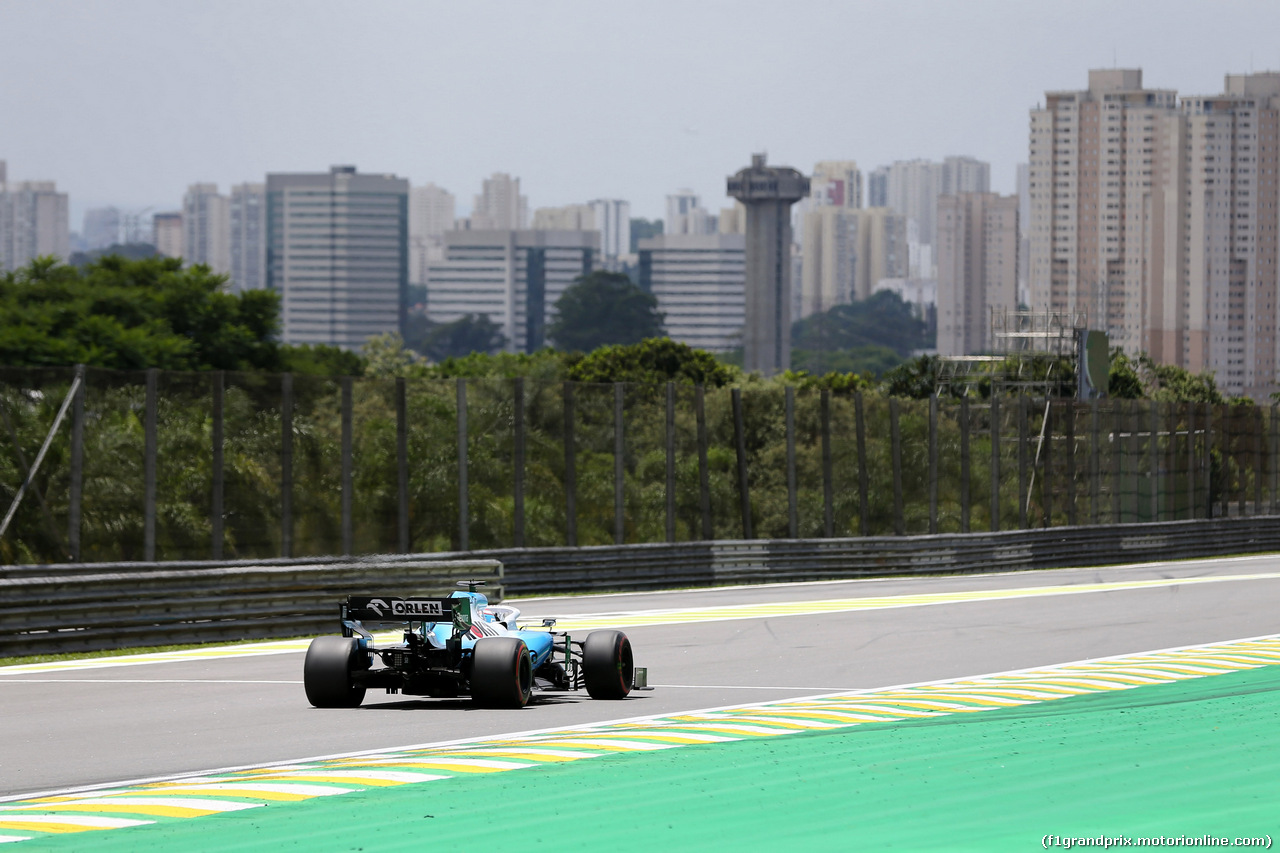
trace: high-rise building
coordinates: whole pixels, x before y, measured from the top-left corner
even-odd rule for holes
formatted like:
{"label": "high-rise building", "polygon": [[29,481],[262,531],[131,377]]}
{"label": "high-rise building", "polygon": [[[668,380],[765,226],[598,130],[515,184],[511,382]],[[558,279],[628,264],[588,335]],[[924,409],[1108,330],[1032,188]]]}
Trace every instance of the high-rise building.
{"label": "high-rise building", "polygon": [[266,230],[266,189],[264,183],[244,183],[232,186],[229,205],[229,242],[230,282],[235,291],[240,292],[265,288]]}
{"label": "high-rise building", "polygon": [[175,258],[182,258],[184,253],[183,238],[182,212],[175,211],[154,214],[152,218],[152,242],[158,253],[166,257]]}
{"label": "high-rise building", "polygon": [[446,232],[455,229],[456,203],[455,196],[432,182],[424,186],[410,188],[409,196],[409,282],[413,285],[424,285],[427,277],[428,264],[443,259],[443,239]]}
{"label": "high-rise building", "polygon": [[1019,243],[1018,248],[1018,302],[1023,305],[1030,305],[1029,286],[1030,254],[1030,163],[1019,163],[1016,168],[1016,190],[1019,201],[1018,216]]}
{"label": "high-rise building", "polygon": [[591,206],[584,204],[574,204],[560,207],[539,208],[535,210],[532,226],[533,230],[597,230],[594,212]]}
{"label": "high-rise building", "polygon": [[601,232],[602,265],[613,272],[619,270],[622,257],[630,254],[631,232],[630,206],[628,201],[617,199],[596,199],[588,202],[593,212],[595,228]]}
{"label": "high-rise building", "polygon": [[1030,171],[1030,296],[1032,309],[1086,313],[1090,327],[1106,331],[1111,342],[1134,355],[1142,348],[1149,275],[1160,251],[1152,240],[1152,216],[1158,211],[1153,192],[1159,182],[1162,128],[1176,115],[1176,92],[1143,88],[1141,69],[1090,70],[1088,90],[1047,92],[1045,104],[1031,111]]}
{"label": "high-rise building", "polygon": [[935,275],[934,250],[938,197],[944,193],[989,192],[989,164],[970,157],[952,156],[939,163],[923,159],[900,161],[874,171],[869,178],[869,205],[874,206],[888,206],[906,218],[909,244],[910,273],[913,278],[930,279]]}
{"label": "high-rise building", "polygon": [[1016,196],[1001,196],[991,193],[963,193],[940,196],[938,209],[937,347],[942,356],[980,355],[991,350],[991,309],[1015,311],[1017,299],[1018,200]]}
{"label": "high-rise building", "polygon": [[990,164],[973,158],[965,156],[953,156],[945,158],[942,164],[941,193],[951,195],[966,193],[985,193],[990,191]]}
{"label": "high-rise building", "polygon": [[718,227],[716,216],[711,214],[701,206],[700,199],[691,189],[680,189],[674,194],[666,195],[666,217],[663,230],[664,235],[681,234],[705,235],[717,233]]}
{"label": "high-rise building", "polygon": [[103,249],[122,242],[122,218],[120,210],[114,207],[88,209],[84,214],[81,238],[86,251]]}
{"label": "high-rise building", "polygon": [[889,167],[881,166],[869,173],[866,180],[866,199],[868,207],[889,207],[888,187],[889,177]]}
{"label": "high-rise building", "polygon": [[548,344],[546,328],[555,318],[555,303],[574,280],[593,271],[599,254],[600,234],[593,230],[558,231],[519,230],[451,231],[444,235],[444,260],[428,265],[426,315],[432,322],[449,323],[471,314],[485,317],[502,328],[510,352],[533,352]]}
{"label": "high-rise building", "polygon": [[790,207],[809,194],[810,179],[790,167],[767,167],[765,154],[754,154],[750,166],[727,179],[727,193],[744,204],[747,210],[746,227],[745,315],[743,336],[744,368],[769,377],[790,367],[790,334],[792,299],[792,233]]}
{"label": "high-rise building", "polygon": [[189,186],[183,200],[184,258],[188,265],[205,264],[216,274],[229,274],[231,270],[230,241],[230,209],[228,197],[218,194],[216,183],[197,183]]}
{"label": "high-rise building", "polygon": [[55,181],[24,181],[19,182],[0,182],[0,270],[13,270],[21,267],[38,257],[50,255],[65,261],[70,255],[70,240],[68,194],[57,192]]}
{"label": "high-rise building", "polygon": [[408,181],[391,175],[359,174],[354,166],[335,166],[327,173],[268,174],[267,178],[267,286],[281,295],[282,341],[292,344],[324,344],[351,350],[360,348],[372,335],[403,331],[404,308],[408,291]]}
{"label": "high-rise building", "polygon": [[862,207],[863,186],[862,175],[855,161],[822,161],[815,164],[811,182],[810,198],[816,205],[855,209]]}
{"label": "high-rise building", "polygon": [[[1154,178],[1158,182],[1147,209],[1131,205],[1123,215],[1146,214],[1145,224],[1151,234],[1147,332],[1142,345],[1157,361],[1179,365],[1194,372],[1212,370],[1223,392],[1264,400],[1280,386],[1280,175],[1280,72],[1227,76],[1221,95],[1183,97],[1178,118],[1165,121],[1166,134],[1159,147],[1170,155],[1156,160]],[[1125,236],[1138,236],[1135,227]]]}
{"label": "high-rise building", "polygon": [[520,180],[505,173],[496,173],[483,181],[481,194],[475,196],[470,221],[470,228],[474,230],[516,230],[528,227],[528,209],[527,198],[520,194]]}
{"label": "high-rise building", "polygon": [[686,235],[659,235],[639,241],[639,286],[657,298],[667,335],[673,340],[697,348],[715,352],[729,351],[741,345],[745,313],[745,234]]}
{"label": "high-rise building", "polygon": [[905,218],[886,208],[853,209],[831,206],[816,207],[805,214],[802,221],[804,256],[800,294],[799,318],[807,317],[838,305],[869,298],[879,280],[906,278],[908,270],[908,253]]}

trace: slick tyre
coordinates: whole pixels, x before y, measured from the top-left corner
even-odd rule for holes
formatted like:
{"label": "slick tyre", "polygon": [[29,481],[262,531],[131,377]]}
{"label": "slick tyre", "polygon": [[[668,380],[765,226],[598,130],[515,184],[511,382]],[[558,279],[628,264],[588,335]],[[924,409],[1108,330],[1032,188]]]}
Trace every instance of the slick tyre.
{"label": "slick tyre", "polygon": [[321,708],[349,708],[359,706],[364,699],[366,688],[354,681],[351,673],[368,668],[367,654],[361,653],[357,639],[334,636],[323,636],[313,640],[308,649],[304,663],[304,687],[307,698],[313,706]]}
{"label": "slick tyre", "polygon": [[625,634],[615,631],[597,631],[589,634],[583,645],[583,671],[585,686],[592,699],[622,699],[628,696],[634,680],[634,669],[631,645]]}
{"label": "slick tyre", "polygon": [[533,680],[532,662],[528,649],[522,641],[514,637],[487,637],[478,639],[474,647],[472,671],[470,681],[472,698],[479,705],[492,708],[520,708],[526,705],[531,695]]}

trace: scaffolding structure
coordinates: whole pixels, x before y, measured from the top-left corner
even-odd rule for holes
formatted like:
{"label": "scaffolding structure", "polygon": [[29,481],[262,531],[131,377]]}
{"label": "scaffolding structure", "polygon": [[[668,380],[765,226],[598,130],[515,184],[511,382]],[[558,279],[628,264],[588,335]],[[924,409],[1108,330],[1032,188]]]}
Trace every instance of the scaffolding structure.
{"label": "scaffolding structure", "polygon": [[[991,306],[989,355],[948,357],[940,357],[935,383],[938,396],[969,396],[980,383],[989,382],[992,386],[1017,389],[1016,393],[1040,397],[1050,397],[1053,387],[1067,378],[1065,361],[1069,366],[1069,376],[1078,376],[1081,334],[1087,329],[1087,313],[1081,312],[1013,310]],[[1038,375],[1040,367],[1047,368]]]}

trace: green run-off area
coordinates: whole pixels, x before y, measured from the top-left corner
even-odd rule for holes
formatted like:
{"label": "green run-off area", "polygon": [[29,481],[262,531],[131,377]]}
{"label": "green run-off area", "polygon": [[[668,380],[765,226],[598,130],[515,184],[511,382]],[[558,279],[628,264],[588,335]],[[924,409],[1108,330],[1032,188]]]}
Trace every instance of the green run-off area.
{"label": "green run-off area", "polygon": [[16,844],[14,850],[170,851],[344,850],[752,850],[814,844],[825,850],[1040,850],[1042,836],[1239,836],[1280,833],[1280,665],[1260,669],[995,710],[900,723],[865,724],[843,729],[587,759],[527,770],[471,775],[190,820],[167,820],[147,827],[51,837]]}

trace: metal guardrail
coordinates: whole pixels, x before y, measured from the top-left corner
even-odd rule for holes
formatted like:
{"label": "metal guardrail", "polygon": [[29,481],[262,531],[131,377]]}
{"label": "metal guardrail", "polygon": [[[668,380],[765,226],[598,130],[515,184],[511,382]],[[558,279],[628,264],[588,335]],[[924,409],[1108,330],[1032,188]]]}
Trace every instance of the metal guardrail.
{"label": "metal guardrail", "polygon": [[490,597],[577,592],[626,591],[900,575],[951,574],[1090,566],[1280,551],[1280,516],[1251,517],[1141,524],[1051,528],[992,533],[806,540],[762,540],[529,549],[369,558],[243,563],[96,564],[0,567],[0,655],[97,649],[138,645],[306,635],[333,631],[337,602],[345,595],[370,589],[427,593],[448,591],[464,575],[486,578]]}
{"label": "metal guardrail", "polygon": [[269,564],[188,563],[5,567],[0,572],[0,656],[82,651],[142,646],[296,636],[336,631],[339,601],[349,593],[390,591],[429,595],[449,594],[461,578],[485,579],[485,590],[495,602],[504,596],[502,563],[485,559],[448,560],[386,557],[354,561],[273,561]]}

